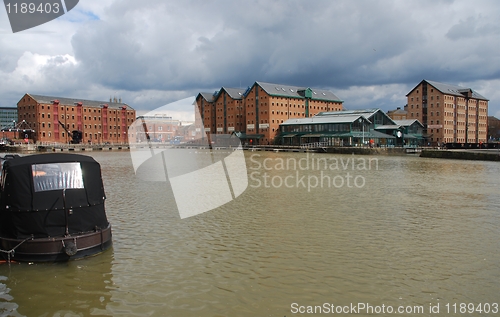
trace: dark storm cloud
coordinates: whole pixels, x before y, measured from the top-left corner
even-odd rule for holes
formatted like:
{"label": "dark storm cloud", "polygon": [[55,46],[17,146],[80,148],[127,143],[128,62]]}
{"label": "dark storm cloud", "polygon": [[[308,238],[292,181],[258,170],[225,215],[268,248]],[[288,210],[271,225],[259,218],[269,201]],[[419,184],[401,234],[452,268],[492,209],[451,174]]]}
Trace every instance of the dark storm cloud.
{"label": "dark storm cloud", "polygon": [[[476,80],[491,68],[474,59],[475,49],[466,46],[457,51],[459,45],[453,42],[460,37],[471,37],[482,31],[496,32],[495,26],[484,22],[479,27],[476,17],[465,17],[452,26],[444,36],[440,36],[445,30],[435,30],[433,35],[428,25],[440,14],[431,15],[434,10],[443,10],[450,2],[386,2],[362,1],[259,1],[233,2],[188,1],[174,6],[157,1],[150,1],[147,6],[133,1],[120,1],[108,8],[108,20],[90,24],[79,30],[72,40],[76,56],[89,79],[100,82],[107,86],[129,90],[154,89],[188,89],[192,87],[210,87],[222,85],[249,85],[255,80],[279,82],[291,84],[345,88],[354,85],[412,83],[423,78],[443,79],[458,76],[463,80]],[[430,16],[425,20],[420,16],[410,14],[417,3],[424,5]],[[447,61],[457,59],[459,63],[452,65]]]}
{"label": "dark storm cloud", "polygon": [[[246,88],[255,81],[273,82],[330,89],[347,103],[357,107],[381,105],[387,108],[404,105],[406,92],[423,79],[467,85],[493,99],[490,105],[497,105],[495,83],[500,78],[500,57],[497,53],[500,31],[500,6],[497,1],[479,0],[475,2],[446,0],[402,1],[323,1],[284,0],[268,1],[173,1],[153,0],[145,2],[130,0],[96,2],[90,1],[80,6],[87,14],[74,12],[85,19],[89,12],[92,17],[80,23],[65,24],[54,36],[27,37],[20,43],[0,37],[0,65],[0,77],[17,89],[22,86],[41,93],[45,90],[71,94],[94,95],[98,97],[120,95],[136,108],[151,108],[203,91],[212,91],[222,86]],[[69,43],[63,38],[69,34],[73,35]],[[32,44],[35,49],[25,49]]]}
{"label": "dark storm cloud", "polygon": [[261,2],[249,1],[240,3],[227,2],[223,5],[219,2],[213,2],[211,6],[205,2],[194,2],[174,9],[164,4],[152,4],[147,8],[120,3],[116,15],[105,22],[94,23],[78,32],[73,39],[76,56],[83,64],[88,76],[110,86],[138,90],[146,88],[167,89],[184,89],[190,86],[210,86],[228,82],[236,83],[242,81],[250,85],[254,80],[275,81],[287,83],[346,87],[355,84],[368,84],[378,82],[392,82],[400,80],[404,71],[388,77],[387,69],[381,73],[378,63],[398,58],[412,47],[413,43],[423,41],[423,37],[405,15],[405,8],[388,3],[382,8],[375,2],[287,1]]}

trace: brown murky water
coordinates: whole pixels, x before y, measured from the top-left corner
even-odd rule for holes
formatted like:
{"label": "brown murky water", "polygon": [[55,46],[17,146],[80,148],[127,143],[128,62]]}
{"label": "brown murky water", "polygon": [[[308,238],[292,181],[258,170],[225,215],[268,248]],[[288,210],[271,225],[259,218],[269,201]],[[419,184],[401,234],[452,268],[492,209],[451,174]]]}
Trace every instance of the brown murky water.
{"label": "brown murky water", "polygon": [[[500,167],[499,163],[427,159],[415,157],[371,157],[340,155],[307,156],[301,153],[246,152],[249,186],[241,196],[226,205],[197,216],[180,220],[169,184],[144,182],[135,177],[128,152],[90,153],[101,163],[107,196],[107,213],[113,228],[114,249],[95,257],[63,264],[0,264],[0,316],[270,316],[331,315],[331,306],[371,305],[375,315],[385,316],[390,305],[396,313],[399,306],[419,316],[449,315],[446,310],[459,311],[461,303],[474,303],[476,310],[462,315],[493,316],[494,304],[500,302]],[[293,163],[305,158],[311,164],[316,158],[329,158],[314,167],[279,165],[283,162]],[[490,313],[477,311],[477,304],[490,304]],[[430,304],[435,308],[439,304],[439,314],[430,314]],[[360,316],[368,315],[366,310],[354,310]],[[300,314],[309,309],[317,314]]]}

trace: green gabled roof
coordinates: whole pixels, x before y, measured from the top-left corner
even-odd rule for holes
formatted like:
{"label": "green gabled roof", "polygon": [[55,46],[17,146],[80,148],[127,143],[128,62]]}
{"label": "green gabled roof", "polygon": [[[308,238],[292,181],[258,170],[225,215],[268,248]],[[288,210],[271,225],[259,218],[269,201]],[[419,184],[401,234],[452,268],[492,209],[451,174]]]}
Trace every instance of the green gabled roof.
{"label": "green gabled roof", "polygon": [[361,115],[349,115],[345,116],[316,116],[304,118],[291,118],[279,125],[291,125],[314,124],[323,124],[348,123],[352,123],[362,118],[365,121],[370,124],[372,122],[365,117]]}
{"label": "green gabled roof", "polygon": [[321,112],[316,115],[316,117],[321,116],[319,117],[328,116],[346,116],[355,115],[362,116],[371,121],[373,121],[371,118],[377,113],[381,113],[388,121],[394,123],[394,120],[393,120],[383,111],[379,108],[368,108],[368,109],[346,110],[337,111]]}

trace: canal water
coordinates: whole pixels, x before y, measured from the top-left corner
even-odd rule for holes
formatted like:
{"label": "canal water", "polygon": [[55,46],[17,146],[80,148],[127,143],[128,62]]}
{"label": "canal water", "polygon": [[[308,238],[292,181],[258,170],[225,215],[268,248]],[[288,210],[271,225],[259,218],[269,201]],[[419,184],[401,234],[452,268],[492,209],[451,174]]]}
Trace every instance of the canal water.
{"label": "canal water", "polygon": [[245,152],[248,176],[248,189],[236,199],[216,209],[190,218],[180,219],[170,185],[166,183],[148,182],[135,177],[129,152],[86,152],[101,163],[107,198],[107,215],[113,227],[113,249],[98,256],[68,263],[46,264],[18,263],[0,264],[0,316],[320,316],[325,316],[338,309],[351,314],[384,316],[403,308],[407,315],[430,316],[448,316],[455,311],[463,315],[491,316],[500,301],[500,163],[489,162],[428,159],[411,156],[364,156],[296,153]]}

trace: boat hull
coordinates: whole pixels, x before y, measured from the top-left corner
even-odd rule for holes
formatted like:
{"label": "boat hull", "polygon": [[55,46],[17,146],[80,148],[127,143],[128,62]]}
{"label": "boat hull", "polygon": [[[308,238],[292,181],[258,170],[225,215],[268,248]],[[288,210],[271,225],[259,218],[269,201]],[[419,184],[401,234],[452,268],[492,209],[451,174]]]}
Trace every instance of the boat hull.
{"label": "boat hull", "polygon": [[101,253],[108,249],[112,246],[112,241],[111,224],[104,229],[86,233],[76,234],[64,237],[39,238],[33,239],[12,239],[0,237],[0,256],[9,261],[32,262],[58,262],[79,259]]}

